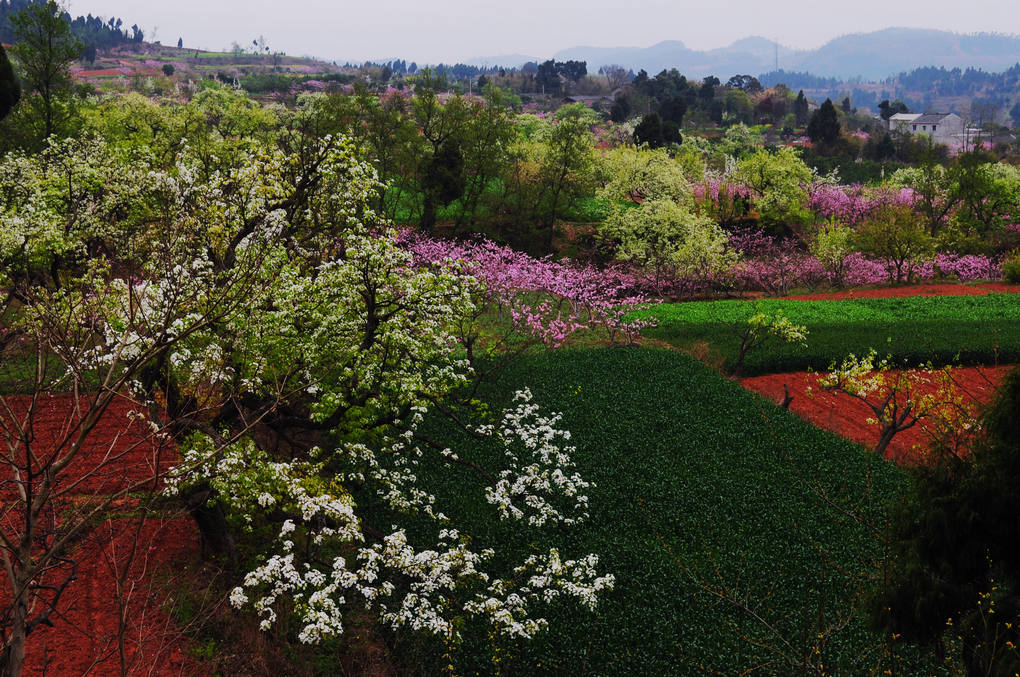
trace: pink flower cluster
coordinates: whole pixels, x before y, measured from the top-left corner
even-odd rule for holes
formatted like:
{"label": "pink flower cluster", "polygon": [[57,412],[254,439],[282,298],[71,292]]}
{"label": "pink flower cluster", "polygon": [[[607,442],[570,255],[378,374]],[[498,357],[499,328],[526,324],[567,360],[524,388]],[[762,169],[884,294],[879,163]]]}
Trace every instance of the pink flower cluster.
{"label": "pink flower cluster", "polygon": [[1002,275],[1002,262],[997,259],[979,255],[967,255],[945,254],[939,253],[933,261],[922,266],[922,275],[927,279],[934,277],[954,277],[962,281],[993,279],[999,279]]}
{"label": "pink flower cluster", "polygon": [[849,255],[843,262],[842,275],[842,281],[845,286],[856,286],[880,284],[889,280],[889,273],[886,265],[882,262],[870,259],[858,252]]}
{"label": "pink flower cluster", "polygon": [[817,216],[826,220],[847,225],[855,225],[866,219],[876,208],[899,205],[913,206],[917,198],[911,189],[866,188],[858,184],[843,185],[815,184],[810,190],[808,206]]}
{"label": "pink flower cluster", "polygon": [[447,260],[467,262],[471,274],[483,282],[485,303],[504,317],[509,317],[517,330],[550,347],[559,347],[579,330],[607,329],[612,340],[620,334],[631,343],[651,321],[624,321],[625,316],[652,300],[639,292],[640,281],[619,267],[601,269],[591,265],[580,265],[566,259],[556,261],[548,257],[539,259],[481,238],[465,242],[433,238],[405,231],[402,237],[404,244],[413,254],[418,265],[428,265]]}
{"label": "pink flower cluster", "polygon": [[775,238],[760,230],[742,229],[730,234],[730,246],[742,254],[743,258],[734,268],[733,277],[739,288],[746,290],[757,290],[779,295],[786,295],[793,287],[805,287],[813,289],[827,279],[824,267],[793,238]]}
{"label": "pink flower cluster", "polygon": [[[838,280],[834,272],[828,271],[793,238],[776,239],[761,231],[748,229],[734,232],[730,237],[730,246],[742,253],[743,258],[732,271],[732,277],[738,288],[749,291],[763,291],[771,294],[786,295],[793,288],[805,288],[812,290],[823,284],[853,286],[883,284],[896,276],[894,262],[868,258],[858,251],[844,259]],[[985,256],[938,253],[932,260],[918,263],[912,267],[912,278],[919,280],[929,280],[948,277],[963,281],[1001,279],[1001,260]]]}
{"label": "pink flower cluster", "polygon": [[718,206],[720,202],[729,203],[738,198],[748,199],[751,195],[751,189],[744,185],[726,180],[711,178],[693,185],[692,190],[695,199],[700,201],[707,200]]}

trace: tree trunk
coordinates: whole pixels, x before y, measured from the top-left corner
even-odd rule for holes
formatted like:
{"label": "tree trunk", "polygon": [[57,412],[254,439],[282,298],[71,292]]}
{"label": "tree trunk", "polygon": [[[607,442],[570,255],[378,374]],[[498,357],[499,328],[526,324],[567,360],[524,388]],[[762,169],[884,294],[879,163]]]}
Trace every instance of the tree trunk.
{"label": "tree trunk", "polygon": [[221,505],[215,503],[210,504],[213,493],[208,487],[199,487],[186,497],[187,506],[199,529],[203,557],[211,559],[219,559],[228,558],[233,555],[235,548],[235,542]]}
{"label": "tree trunk", "polygon": [[18,591],[24,592],[27,587],[27,582],[23,585],[15,585],[14,593],[16,599],[13,605],[11,619],[11,632],[8,644],[1,659],[0,673],[4,677],[21,677],[24,666],[26,646],[27,604],[24,598],[24,594],[18,595]]}
{"label": "tree trunk", "polygon": [[434,199],[429,190],[425,191],[421,223],[422,232],[429,233],[433,231],[436,221],[436,215],[437,207]]}
{"label": "tree trunk", "polygon": [[892,439],[899,430],[896,426],[890,426],[882,429],[879,440],[874,450],[876,454],[884,457],[885,451]]}

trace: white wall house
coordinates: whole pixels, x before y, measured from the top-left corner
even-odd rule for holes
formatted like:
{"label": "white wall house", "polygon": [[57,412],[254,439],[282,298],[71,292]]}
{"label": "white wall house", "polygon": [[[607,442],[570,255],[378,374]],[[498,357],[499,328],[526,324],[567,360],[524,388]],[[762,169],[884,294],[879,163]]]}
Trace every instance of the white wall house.
{"label": "white wall house", "polygon": [[925,134],[933,139],[934,143],[945,145],[954,150],[966,149],[972,147],[976,140],[975,130],[966,128],[963,119],[954,113],[927,113],[923,114],[901,113],[892,116],[889,120],[889,130],[912,134]]}
{"label": "white wall house", "polygon": [[888,130],[891,132],[899,131],[905,133],[911,133],[910,124],[922,114],[910,113],[896,113],[888,119]]}

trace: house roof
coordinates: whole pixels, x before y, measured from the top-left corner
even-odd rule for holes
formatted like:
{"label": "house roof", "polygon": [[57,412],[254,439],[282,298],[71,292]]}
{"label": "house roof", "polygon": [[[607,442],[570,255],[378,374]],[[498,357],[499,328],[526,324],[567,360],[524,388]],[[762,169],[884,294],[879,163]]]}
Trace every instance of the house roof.
{"label": "house roof", "polygon": [[915,124],[936,124],[942,122],[952,114],[934,113],[927,113],[922,115],[911,121]]}
{"label": "house roof", "polygon": [[890,117],[890,121],[897,121],[910,122],[921,116],[921,114],[911,113],[897,113]]}

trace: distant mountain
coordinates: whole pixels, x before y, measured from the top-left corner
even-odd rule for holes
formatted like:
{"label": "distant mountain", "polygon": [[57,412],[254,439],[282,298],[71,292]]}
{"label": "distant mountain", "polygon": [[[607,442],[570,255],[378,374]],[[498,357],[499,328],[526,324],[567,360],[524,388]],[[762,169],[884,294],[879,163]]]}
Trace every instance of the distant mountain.
{"label": "distant mountain", "polygon": [[847,78],[857,76],[867,79],[876,80],[924,66],[943,66],[947,68],[976,68],[988,71],[1004,71],[1020,59],[1020,36],[986,33],[966,35],[944,31],[901,28],[890,28],[875,32],[842,36],[805,55],[799,63],[782,64],[788,70],[808,70],[817,75]]}
{"label": "distant mountain", "polygon": [[[880,80],[922,66],[969,67],[1001,72],[1020,60],[1020,36],[986,33],[965,35],[946,31],[903,28],[889,28],[868,33],[849,34],[834,39],[815,50],[797,50],[758,36],[741,39],[726,47],[709,50],[692,50],[679,41],[666,41],[647,47],[574,47],[557,52],[553,57],[558,61],[581,60],[588,62],[588,72],[596,72],[601,65],[618,64],[636,71],[642,68],[653,75],[665,68],[675,68],[689,77],[719,76],[724,79],[734,74],[758,74],[776,70],[776,66],[787,71],[808,71],[814,75],[844,79]],[[538,59],[510,56],[471,60],[466,63],[500,63],[511,66]]]}
{"label": "distant mountain", "polygon": [[[575,47],[558,52],[553,56],[557,61],[576,60],[588,61],[588,71],[595,72],[601,65],[618,64],[634,70],[644,69],[653,75],[664,68],[676,68],[691,77],[701,77],[708,75],[747,73],[753,74],[774,68],[776,44],[762,37],[749,37],[736,42],[727,47],[704,51],[689,49],[683,42],[674,40],[661,42],[646,48],[625,47],[615,48]],[[796,52],[787,47],[779,46],[780,60],[785,59]]]}

